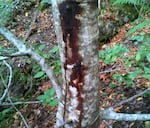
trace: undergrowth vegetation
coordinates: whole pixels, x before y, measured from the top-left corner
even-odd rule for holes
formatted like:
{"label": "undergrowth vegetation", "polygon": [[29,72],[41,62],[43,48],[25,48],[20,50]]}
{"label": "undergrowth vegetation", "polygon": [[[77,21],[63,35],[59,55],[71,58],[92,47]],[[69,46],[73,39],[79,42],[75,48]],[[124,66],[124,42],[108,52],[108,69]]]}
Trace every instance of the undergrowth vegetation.
{"label": "undergrowth vegetation", "polygon": [[149,0],[112,0],[114,1],[113,5],[118,5],[116,6],[121,5],[128,4],[129,5],[133,5],[133,6],[137,11],[139,14],[140,16],[142,13],[146,13],[150,12],[150,7],[149,9],[150,4]]}
{"label": "undergrowth vegetation", "polygon": [[49,89],[47,89],[44,93],[43,95],[39,95],[37,98],[37,99],[42,101],[43,105],[53,106],[57,105],[59,101],[58,102],[58,98],[55,96],[55,89],[53,88]]}
{"label": "undergrowth vegetation", "polygon": [[13,118],[14,111],[12,107],[8,108],[7,108],[1,111],[0,114],[0,128],[4,128],[9,127],[10,123],[12,122]]}
{"label": "undergrowth vegetation", "polygon": [[[52,47],[48,52],[44,50],[46,46],[44,45],[46,44],[42,44],[40,45],[34,46],[35,52],[42,56],[45,60],[49,61],[48,64],[49,62],[49,67],[50,65],[53,69],[56,75],[57,76],[61,74],[61,63],[59,59],[59,47],[58,45],[54,46],[53,45],[53,49]],[[37,64],[36,63],[33,67],[34,69],[34,74],[35,72],[34,77],[34,78],[39,79],[39,78],[42,79],[47,78],[47,77],[44,71],[42,71],[40,66]],[[30,63],[32,63],[31,61]]]}
{"label": "undergrowth vegetation", "polygon": [[[99,52],[99,57],[105,64],[109,64],[112,65],[120,59],[122,60],[125,65],[126,71],[128,72],[118,73],[114,73],[112,78],[120,84],[125,84],[127,88],[128,87],[132,87],[133,83],[136,78],[142,78],[150,80],[150,65],[149,67],[150,59],[150,35],[148,35],[142,32],[137,35],[134,35],[134,32],[138,32],[139,31],[150,24],[150,20],[146,20],[148,21],[141,22],[140,24],[133,26],[133,28],[128,31],[126,35],[126,38],[128,38],[129,43],[133,43],[128,45],[133,46],[137,48],[135,54],[130,55],[130,50],[132,50],[125,45],[127,44],[117,44],[117,41],[116,44],[112,47],[108,46],[103,50]],[[115,87],[114,83],[109,83],[112,85],[110,86],[114,85],[113,87]]]}

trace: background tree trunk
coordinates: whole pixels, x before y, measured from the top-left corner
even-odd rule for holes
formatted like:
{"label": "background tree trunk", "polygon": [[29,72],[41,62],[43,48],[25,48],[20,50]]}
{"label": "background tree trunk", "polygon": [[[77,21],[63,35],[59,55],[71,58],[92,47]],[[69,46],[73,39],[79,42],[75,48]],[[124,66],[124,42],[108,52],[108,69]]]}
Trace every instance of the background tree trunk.
{"label": "background tree trunk", "polygon": [[52,0],[53,13],[56,32],[58,42],[60,46],[60,55],[62,63],[62,69],[63,81],[62,92],[63,94],[62,101],[60,101],[58,108],[57,116],[56,127],[64,126],[66,128],[97,128],[99,124],[99,95],[98,60],[98,39],[99,31],[98,33],[97,15],[96,17],[97,11],[97,0],[76,0],[72,1],[64,0]]}

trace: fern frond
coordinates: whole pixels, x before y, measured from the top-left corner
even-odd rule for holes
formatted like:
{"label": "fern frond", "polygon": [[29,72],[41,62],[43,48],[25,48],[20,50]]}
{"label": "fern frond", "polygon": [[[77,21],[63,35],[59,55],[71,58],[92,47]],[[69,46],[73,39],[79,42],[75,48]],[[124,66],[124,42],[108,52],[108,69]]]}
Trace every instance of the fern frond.
{"label": "fern frond", "polygon": [[135,32],[140,30],[149,25],[150,25],[150,20],[145,20],[147,21],[144,21],[141,23],[135,26],[127,32],[126,36],[128,36],[134,33]]}
{"label": "fern frond", "polygon": [[143,3],[143,1],[141,0],[117,0],[112,4],[115,5],[122,4],[120,5],[124,4],[128,4],[139,5],[141,6]]}

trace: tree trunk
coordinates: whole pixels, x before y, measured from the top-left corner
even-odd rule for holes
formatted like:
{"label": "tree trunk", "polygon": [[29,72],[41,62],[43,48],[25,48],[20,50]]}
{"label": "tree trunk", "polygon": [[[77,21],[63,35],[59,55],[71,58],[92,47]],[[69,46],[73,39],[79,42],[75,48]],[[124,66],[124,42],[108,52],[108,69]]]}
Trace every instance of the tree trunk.
{"label": "tree trunk", "polygon": [[62,91],[63,95],[58,107],[56,125],[57,128],[61,126],[65,128],[98,128],[99,122],[99,95],[98,60],[98,39],[99,31],[98,33],[97,15],[96,17],[97,11],[97,0],[52,0],[53,13],[56,32],[58,42],[60,46],[60,57],[62,64],[62,70],[63,80]]}

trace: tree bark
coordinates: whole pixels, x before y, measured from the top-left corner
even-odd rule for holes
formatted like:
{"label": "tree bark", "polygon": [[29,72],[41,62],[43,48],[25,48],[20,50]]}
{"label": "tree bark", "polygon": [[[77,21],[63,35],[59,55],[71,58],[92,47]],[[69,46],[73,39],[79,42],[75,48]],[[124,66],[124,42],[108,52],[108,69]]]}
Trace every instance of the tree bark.
{"label": "tree bark", "polygon": [[52,0],[53,13],[54,19],[55,28],[58,42],[60,46],[60,56],[62,64],[62,69],[63,81],[62,90],[63,94],[62,101],[60,101],[58,108],[57,116],[56,127],[62,126],[66,128],[97,128],[99,124],[99,89],[98,66],[98,34],[99,36],[98,28],[96,12],[97,12],[97,0],[76,0],[72,1],[66,0]]}

